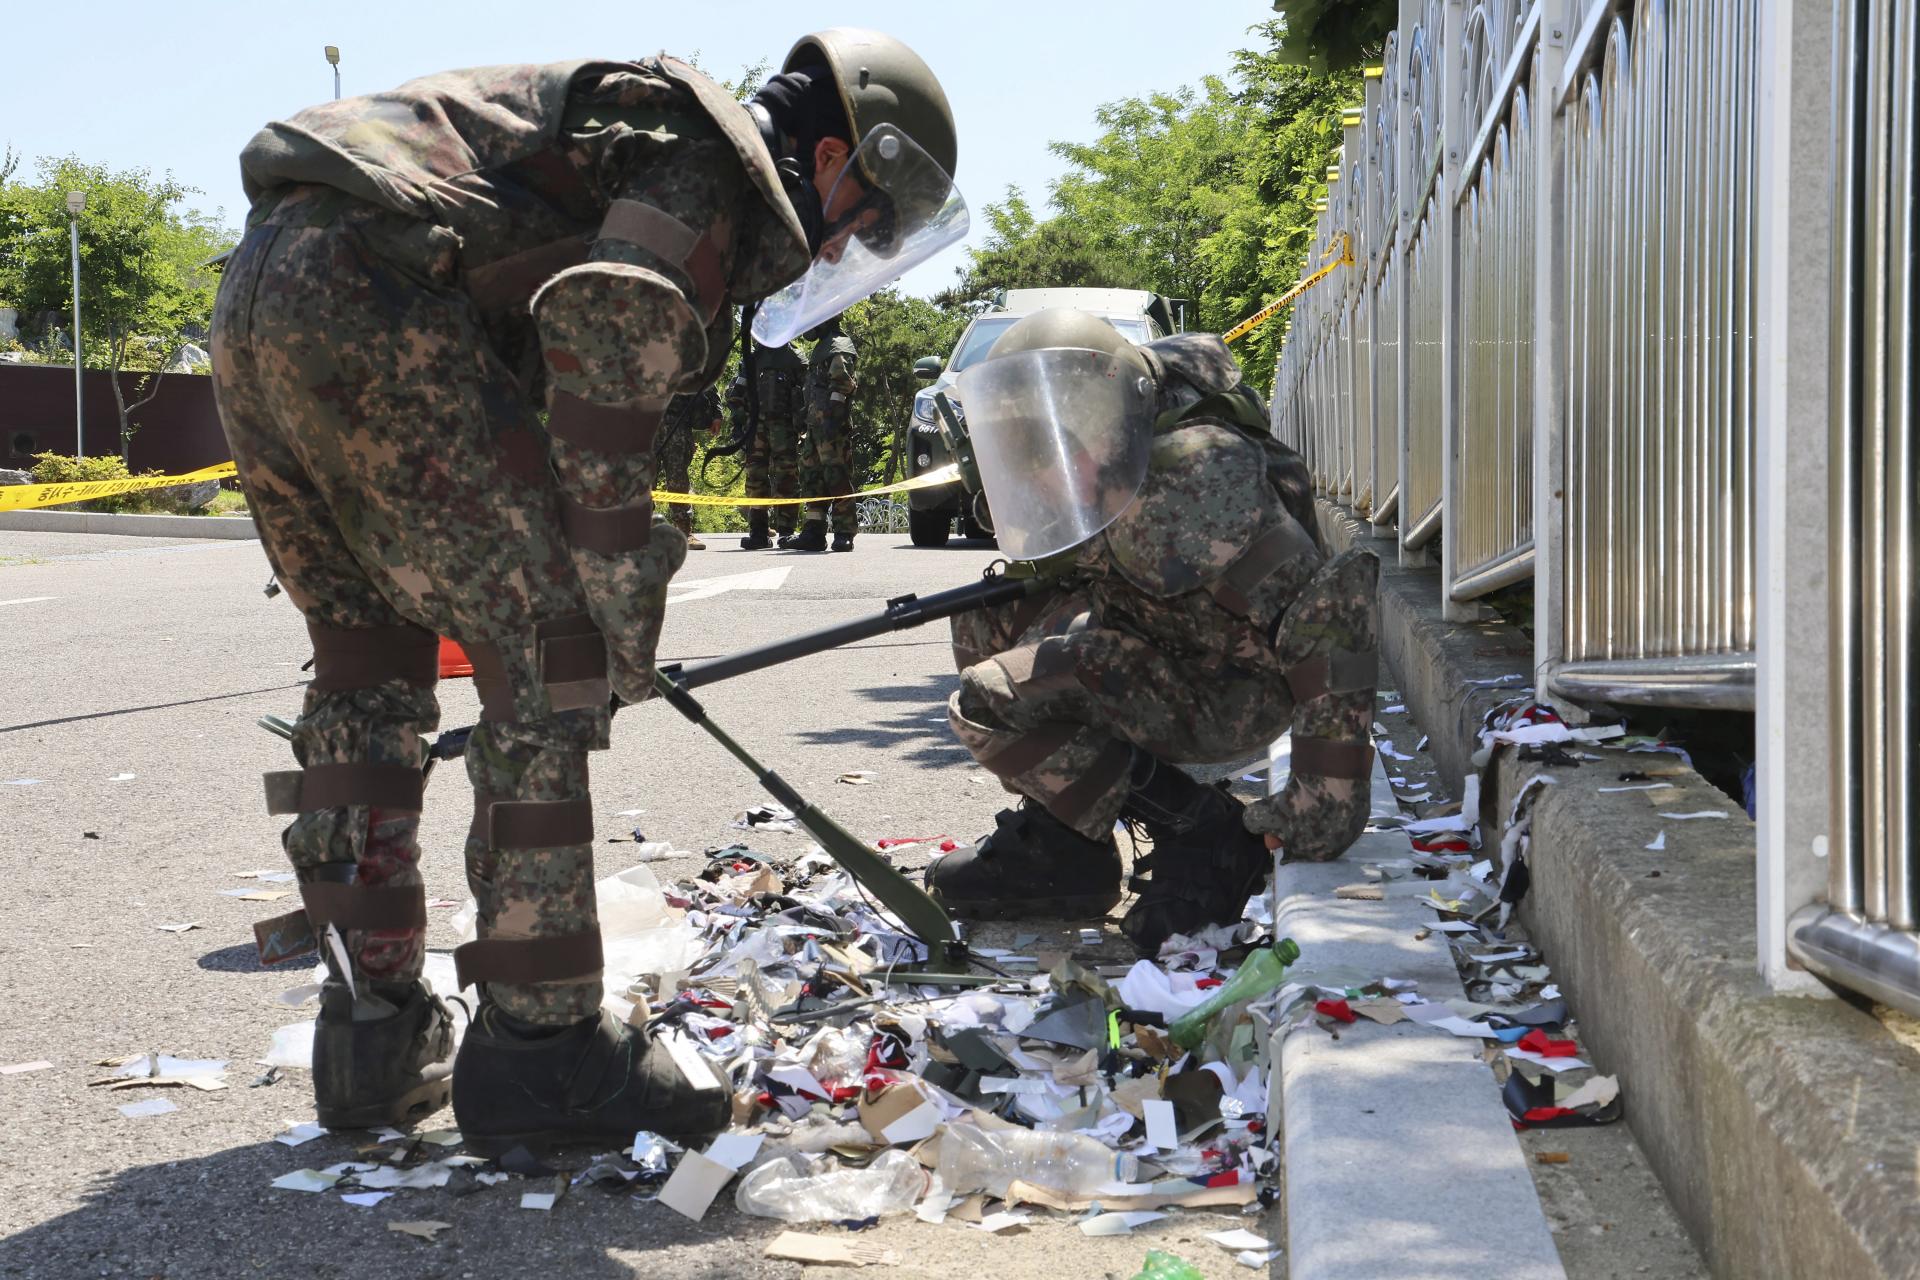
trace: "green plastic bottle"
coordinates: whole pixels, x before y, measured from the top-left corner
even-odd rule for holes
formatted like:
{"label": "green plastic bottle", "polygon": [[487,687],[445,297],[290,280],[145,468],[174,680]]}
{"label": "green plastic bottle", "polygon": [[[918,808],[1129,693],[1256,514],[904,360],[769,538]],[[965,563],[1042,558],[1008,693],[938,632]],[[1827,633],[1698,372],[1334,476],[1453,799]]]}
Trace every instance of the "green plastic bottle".
{"label": "green plastic bottle", "polygon": [[1152,1250],[1147,1253],[1143,1268],[1130,1280],[1206,1280],[1201,1272],[1180,1257],[1158,1250]]}
{"label": "green plastic bottle", "polygon": [[1192,1050],[1204,1039],[1208,1022],[1222,1010],[1232,1005],[1256,998],[1278,987],[1284,980],[1288,966],[1299,958],[1300,950],[1290,937],[1278,941],[1272,948],[1259,950],[1249,955],[1237,972],[1205,1002],[1174,1021],[1170,1028],[1170,1037],[1181,1049]]}

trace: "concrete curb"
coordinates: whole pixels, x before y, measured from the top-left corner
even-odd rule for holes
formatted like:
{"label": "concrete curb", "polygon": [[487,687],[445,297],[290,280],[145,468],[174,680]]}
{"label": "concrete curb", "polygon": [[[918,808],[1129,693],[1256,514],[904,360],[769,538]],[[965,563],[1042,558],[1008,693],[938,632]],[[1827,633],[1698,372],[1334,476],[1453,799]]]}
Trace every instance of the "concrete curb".
{"label": "concrete curb", "polygon": [[[1334,1038],[1316,1026],[1278,1030],[1270,1052],[1279,1106],[1269,1105],[1284,1140],[1287,1280],[1370,1280],[1391,1276],[1565,1280],[1559,1253],[1491,1070],[1480,1055],[1480,1043],[1408,1022],[1383,1027],[1363,1019]],[[1295,977],[1310,978],[1316,970],[1415,980],[1422,995],[1438,1000],[1465,995],[1443,934],[1416,941],[1415,932],[1432,918],[1413,896],[1363,901],[1335,897],[1335,888],[1362,880],[1360,863],[1405,856],[1404,835],[1365,835],[1342,860],[1282,865],[1275,874],[1275,933],[1295,938],[1303,952]]]}
{"label": "concrete curb", "polygon": [[51,510],[29,510],[0,513],[0,531],[115,534],[126,536],[252,540],[259,536],[251,516],[205,516],[128,514]]}
{"label": "concrete curb", "polygon": [[[1621,1078],[1627,1120],[1678,1214],[1718,1276],[1920,1276],[1912,1244],[1920,1231],[1920,1056],[1898,1043],[1874,1017],[1844,1001],[1773,995],[1757,977],[1753,828],[1737,805],[1690,770],[1676,771],[1674,792],[1598,794],[1624,768],[1649,768],[1646,757],[1614,758],[1603,765],[1552,770],[1558,781],[1532,806],[1532,888],[1521,915],[1573,1003],[1583,1041],[1599,1068]],[[1459,626],[1440,620],[1438,571],[1393,566],[1391,544],[1382,543],[1381,620],[1383,650],[1412,714],[1434,735],[1430,751],[1451,780],[1468,767],[1480,714],[1507,695],[1466,681],[1529,668],[1531,649],[1522,635],[1497,623]],[[1542,768],[1505,752],[1483,799],[1483,838],[1491,846],[1518,788]],[[1365,526],[1322,502],[1321,527],[1335,547],[1354,545]],[[1711,808],[1732,814],[1726,820],[1675,822],[1658,814]],[[1659,854],[1643,848],[1662,830],[1667,838]]]}

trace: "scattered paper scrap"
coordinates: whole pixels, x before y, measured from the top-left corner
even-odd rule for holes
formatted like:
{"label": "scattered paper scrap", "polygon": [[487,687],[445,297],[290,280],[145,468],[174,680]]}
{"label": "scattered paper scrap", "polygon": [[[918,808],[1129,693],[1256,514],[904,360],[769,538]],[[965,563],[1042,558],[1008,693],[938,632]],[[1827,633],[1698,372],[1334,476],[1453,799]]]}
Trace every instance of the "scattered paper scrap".
{"label": "scattered paper scrap", "polygon": [[131,1118],[138,1118],[156,1116],[177,1111],[179,1107],[174,1102],[160,1097],[122,1105],[118,1109],[122,1115]]}
{"label": "scattered paper scrap", "polygon": [[311,1169],[300,1169],[273,1179],[270,1185],[274,1188],[311,1193],[323,1192],[335,1186],[344,1175]]}
{"label": "scattered paper scrap", "polygon": [[156,927],[162,931],[178,934],[198,929],[202,927],[200,922],[196,921],[157,925]]}
{"label": "scattered paper scrap", "polygon": [[314,1122],[299,1122],[294,1124],[287,1131],[276,1136],[274,1140],[279,1143],[291,1147],[297,1147],[305,1143],[329,1134],[331,1131]]}
{"label": "scattered paper scrap", "polygon": [[1178,1148],[1179,1142],[1174,1103],[1158,1098],[1146,1100],[1142,1105],[1146,1127],[1146,1138],[1149,1145],[1161,1151],[1170,1151]]}
{"label": "scattered paper scrap", "polygon": [[1666,833],[1662,830],[1656,836],[1652,842],[1643,847],[1648,851],[1654,851],[1656,852],[1665,851],[1666,845]]}
{"label": "scattered paper scrap", "polygon": [[1132,1211],[1115,1213],[1101,1213],[1081,1221],[1078,1225],[1083,1234],[1092,1237],[1102,1237],[1129,1234],[1139,1226],[1168,1217],[1167,1213],[1154,1211]]}
{"label": "scattered paper scrap", "polygon": [[386,1199],[390,1198],[394,1193],[389,1191],[364,1191],[343,1194],[340,1198],[345,1203],[361,1207],[372,1207],[376,1206]]}
{"label": "scattered paper scrap", "polygon": [[434,1241],[440,1232],[451,1229],[452,1223],[438,1221],[425,1220],[421,1221],[390,1221],[387,1225],[387,1230],[413,1236],[423,1240]]}
{"label": "scattered paper scrap", "polygon": [[660,1191],[658,1202],[696,1222],[702,1219],[721,1189],[735,1175],[736,1170],[699,1152],[687,1152]]}
{"label": "scattered paper scrap", "polygon": [[107,780],[110,782],[120,782],[132,780],[137,776],[132,772],[123,772],[112,776]]}
{"label": "scattered paper scrap", "polygon": [[867,770],[854,770],[841,773],[836,780],[842,784],[854,785],[866,785],[872,783],[878,775],[875,771]]}
{"label": "scattered paper scrap", "polygon": [[1235,1261],[1240,1265],[1253,1269],[1258,1269],[1268,1266],[1282,1251],[1278,1249],[1268,1249],[1264,1251],[1243,1251],[1235,1254]]}
{"label": "scattered paper scrap", "polygon": [[556,1201],[556,1193],[550,1192],[526,1192],[521,1195],[519,1203],[521,1209],[526,1210],[551,1211]]}
{"label": "scattered paper scrap", "polygon": [[50,1069],[54,1066],[50,1061],[42,1060],[0,1066],[0,1076],[15,1075]]}
{"label": "scattered paper scrap", "polygon": [[1681,813],[1669,812],[1661,812],[1659,816],[1670,819],[1683,821],[1705,819],[1726,819],[1730,815],[1724,811],[1709,811],[1694,811]]}
{"label": "scattered paper scrap", "polygon": [[1271,1242],[1267,1239],[1245,1229],[1235,1229],[1217,1232],[1208,1233],[1206,1238],[1230,1251],[1255,1250],[1265,1250],[1273,1248]]}

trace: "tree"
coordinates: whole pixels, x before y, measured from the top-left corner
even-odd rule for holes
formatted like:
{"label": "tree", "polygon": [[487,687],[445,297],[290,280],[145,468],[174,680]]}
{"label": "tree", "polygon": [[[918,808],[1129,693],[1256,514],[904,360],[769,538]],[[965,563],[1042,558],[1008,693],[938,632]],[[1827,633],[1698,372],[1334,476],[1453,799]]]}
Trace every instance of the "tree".
{"label": "tree", "polygon": [[911,372],[914,362],[924,355],[947,356],[968,318],[964,312],[900,293],[889,287],[850,307],[842,319],[843,330],[857,348],[856,383],[850,414],[854,451],[853,477],[857,488],[896,480],[901,474],[900,450],[911,415],[912,400],[920,385]]}
{"label": "tree", "polygon": [[[183,206],[191,190],[168,176],[156,179],[144,168],[115,172],[68,157],[40,161],[38,183],[13,185],[0,192],[0,285],[18,289],[22,310],[68,312],[72,303],[67,192],[85,191],[88,203],[79,218],[83,349],[75,355],[85,366],[109,370],[118,408],[123,458],[135,428],[132,415],[157,393],[159,380],[189,342],[206,338],[218,276],[206,263],[236,240],[216,219]],[[119,375],[124,369],[148,373],[135,390],[141,397],[129,403]]]}
{"label": "tree", "polygon": [[1282,62],[1322,72],[1352,70],[1380,60],[1387,37],[1397,26],[1399,0],[1274,0],[1273,8],[1283,19],[1274,50]]}
{"label": "tree", "polygon": [[[1256,46],[1235,52],[1230,78],[1206,77],[1199,86],[1106,104],[1095,114],[1101,133],[1091,144],[1054,143],[1053,150],[1071,166],[1050,190],[1050,216],[1038,219],[1018,190],[986,209],[991,234],[941,302],[976,307],[997,288],[1052,285],[1088,285],[1141,288],[1194,302],[1191,323],[1202,330],[1224,331],[1293,285],[1300,277],[1314,225],[1313,205],[1325,196],[1325,170],[1341,143],[1340,110],[1361,97],[1357,72],[1318,73],[1287,64],[1281,49],[1286,25],[1276,18],[1254,28]],[[1285,317],[1277,317],[1235,345],[1250,382],[1263,389],[1269,385]]]}

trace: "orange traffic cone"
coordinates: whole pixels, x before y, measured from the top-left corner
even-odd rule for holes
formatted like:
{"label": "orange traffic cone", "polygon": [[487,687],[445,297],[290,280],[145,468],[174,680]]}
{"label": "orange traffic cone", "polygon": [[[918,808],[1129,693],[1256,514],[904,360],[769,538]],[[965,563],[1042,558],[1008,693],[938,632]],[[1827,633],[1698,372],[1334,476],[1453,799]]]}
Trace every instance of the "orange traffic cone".
{"label": "orange traffic cone", "polygon": [[470,659],[458,643],[449,638],[441,637],[439,649],[439,677],[444,679],[474,676],[474,669]]}

